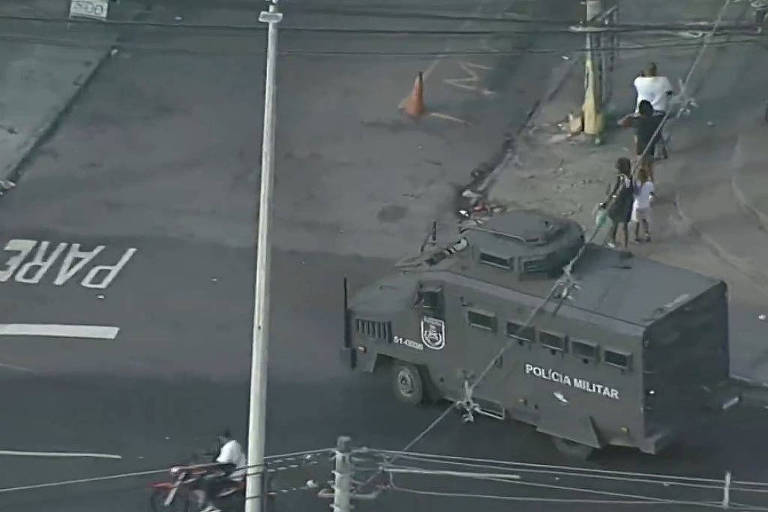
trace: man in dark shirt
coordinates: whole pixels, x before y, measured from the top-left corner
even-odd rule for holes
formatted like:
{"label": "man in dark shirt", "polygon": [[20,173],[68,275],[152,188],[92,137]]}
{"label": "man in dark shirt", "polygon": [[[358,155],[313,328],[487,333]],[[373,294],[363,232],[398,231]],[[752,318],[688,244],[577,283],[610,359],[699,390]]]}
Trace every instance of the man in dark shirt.
{"label": "man in dark shirt", "polygon": [[639,103],[638,115],[633,114],[626,116],[619,121],[619,125],[623,127],[633,127],[635,131],[635,153],[638,158],[642,158],[640,163],[645,167],[649,174],[650,181],[654,181],[653,172],[653,160],[655,153],[655,147],[660,138],[661,132],[659,128],[663,118],[662,116],[655,116],[653,107],[649,101],[644,100]]}

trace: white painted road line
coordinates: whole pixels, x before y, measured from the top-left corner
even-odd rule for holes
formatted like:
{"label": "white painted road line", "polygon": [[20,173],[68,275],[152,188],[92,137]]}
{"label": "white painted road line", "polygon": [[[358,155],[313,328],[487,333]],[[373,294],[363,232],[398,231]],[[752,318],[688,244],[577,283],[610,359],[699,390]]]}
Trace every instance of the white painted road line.
{"label": "white painted road line", "polygon": [[44,324],[0,324],[0,336],[39,336],[102,339],[110,340],[115,339],[119,331],[118,327],[86,325]]}
{"label": "white painted road line", "polygon": [[61,452],[39,452],[29,451],[7,450],[0,450],[0,456],[4,455],[34,457],[58,457],[81,458],[119,459],[119,460],[123,458],[119,455],[96,453]]}
{"label": "white painted road line", "polygon": [[0,362],[0,368],[3,368],[19,372],[28,373],[32,374],[36,373],[35,371],[28,368],[23,367],[9,364]]}

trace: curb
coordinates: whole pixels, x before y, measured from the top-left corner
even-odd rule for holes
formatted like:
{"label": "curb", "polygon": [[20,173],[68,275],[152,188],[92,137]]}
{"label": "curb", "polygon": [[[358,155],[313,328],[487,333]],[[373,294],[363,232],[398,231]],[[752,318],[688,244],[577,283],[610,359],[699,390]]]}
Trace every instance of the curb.
{"label": "curb", "polygon": [[768,396],[768,382],[760,380],[753,379],[745,376],[734,373],[730,375],[730,378],[749,387],[749,390],[765,392]]}
{"label": "curb", "polygon": [[737,375],[732,375],[729,377],[741,387],[740,396],[741,394],[741,402],[744,406],[753,407],[768,408],[768,383],[757,380],[747,378]]}
{"label": "curb", "polygon": [[[739,205],[746,214],[754,218],[758,224],[758,228],[768,233],[768,215],[755,206],[748,198],[739,184],[739,179],[743,165],[737,165],[734,170],[731,176],[730,183],[732,191]],[[742,151],[742,137],[740,136],[738,140],[736,150],[739,155]]]}
{"label": "curb", "polygon": [[5,180],[17,183],[22,174],[23,168],[30,160],[37,149],[51,137],[58,127],[62,119],[71,109],[74,104],[80,97],[106,62],[111,57],[114,46],[110,45],[103,54],[85,73],[78,76],[75,80],[79,85],[72,94],[63,104],[60,109],[43,122],[41,127],[29,137],[26,149],[22,153],[18,160],[9,169],[5,176],[0,177],[0,180]]}
{"label": "curb", "polygon": [[[522,124],[516,129],[515,138],[519,137],[521,133],[535,123],[543,105],[553,100],[561,90],[564,83],[570,78],[576,63],[581,59],[572,58],[567,65],[562,66],[560,74],[556,77],[548,90],[538,99],[533,104],[527,113],[526,117]],[[493,185],[498,177],[504,170],[507,166],[508,162],[514,159],[517,154],[517,141],[513,138],[509,140],[509,145],[500,161],[488,175],[485,181],[479,188],[481,192],[486,194]]]}
{"label": "curb", "polygon": [[[505,131],[505,139],[499,152],[494,157],[488,173],[475,178],[473,170],[473,180],[459,188],[459,193],[453,210],[458,213],[460,219],[466,217],[461,212],[466,209],[469,213],[478,200],[488,201],[491,189],[499,177],[518,154],[518,137],[534,123],[541,110],[542,105],[552,100],[560,91],[563,85],[570,77],[578,59],[571,59],[567,65],[562,66],[559,75],[554,78],[553,82],[544,94],[533,102],[521,124],[517,126],[512,136],[509,131]],[[468,198],[462,194],[467,191],[472,191],[474,197]],[[470,219],[471,215],[465,218]]]}
{"label": "curb", "polygon": [[738,183],[738,176],[739,172],[738,169],[731,178],[731,187],[734,195],[737,201],[746,214],[754,217],[760,230],[768,232],[768,214],[764,213],[752,204],[751,202],[746,196]]}
{"label": "curb", "polygon": [[552,101],[561,90],[566,81],[568,80],[577,64],[582,63],[582,59],[579,57],[575,58],[572,54],[571,57],[566,65],[562,66],[562,70],[560,75],[554,82],[548,90],[543,99],[544,102]]}

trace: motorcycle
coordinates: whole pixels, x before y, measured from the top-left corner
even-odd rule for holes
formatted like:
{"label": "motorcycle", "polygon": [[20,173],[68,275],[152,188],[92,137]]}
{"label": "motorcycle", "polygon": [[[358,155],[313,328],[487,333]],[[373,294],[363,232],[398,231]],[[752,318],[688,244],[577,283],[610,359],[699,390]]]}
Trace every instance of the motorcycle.
{"label": "motorcycle", "polygon": [[[150,511],[155,512],[190,512],[197,511],[202,508],[198,494],[201,480],[206,477],[222,476],[224,473],[218,469],[214,463],[205,463],[171,467],[169,471],[170,478],[165,481],[150,484]],[[245,497],[245,481],[232,481],[231,485],[227,485],[214,496],[209,497],[215,507],[224,512],[239,512],[244,509]]]}

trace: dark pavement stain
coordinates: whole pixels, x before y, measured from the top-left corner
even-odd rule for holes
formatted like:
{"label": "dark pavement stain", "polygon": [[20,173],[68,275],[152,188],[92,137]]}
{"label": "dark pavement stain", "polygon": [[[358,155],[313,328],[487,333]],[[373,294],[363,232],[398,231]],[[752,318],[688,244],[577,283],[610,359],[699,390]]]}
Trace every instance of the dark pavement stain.
{"label": "dark pavement stain", "polygon": [[382,222],[395,222],[401,219],[405,216],[407,212],[407,208],[402,206],[396,205],[387,205],[381,209],[377,215],[378,220]]}
{"label": "dark pavement stain", "polygon": [[367,121],[363,120],[365,121],[361,121],[362,126],[370,128],[379,128],[384,129],[392,133],[398,133],[402,132],[406,130],[410,127],[413,127],[413,123],[407,123],[402,120],[397,120],[387,121],[377,120]]}

